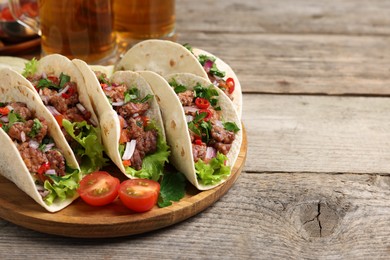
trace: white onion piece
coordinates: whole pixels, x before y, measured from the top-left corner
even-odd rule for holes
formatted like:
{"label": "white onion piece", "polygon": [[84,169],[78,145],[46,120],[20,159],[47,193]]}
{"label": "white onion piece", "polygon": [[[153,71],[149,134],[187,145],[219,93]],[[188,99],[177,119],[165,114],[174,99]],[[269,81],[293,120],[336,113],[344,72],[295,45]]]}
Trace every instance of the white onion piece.
{"label": "white onion piece", "polygon": [[77,103],[76,106],[82,113],[85,113],[86,109],[85,108],[81,103]]}
{"label": "white onion piece", "polygon": [[34,140],[30,140],[29,143],[29,147],[33,149],[38,149],[39,145],[39,143],[38,142]]}
{"label": "white onion piece", "polygon": [[131,140],[132,141],[126,143],[126,147],[124,153],[122,157],[122,160],[129,160],[133,155],[135,150],[136,144],[136,140],[135,139]]}
{"label": "white onion piece", "polygon": [[194,117],[190,115],[186,115],[186,121],[187,123],[193,121]]}
{"label": "white onion piece", "polygon": [[223,125],[222,121],[218,120],[215,120],[214,123],[216,126],[223,127]]}
{"label": "white onion piece", "polygon": [[189,112],[194,113],[198,111],[199,111],[199,109],[195,107],[188,106],[184,106],[183,108],[185,112]]}
{"label": "white onion piece", "polygon": [[46,106],[46,107],[50,112],[52,115],[56,116],[57,115],[61,115],[61,114],[58,110],[57,111],[55,107],[51,106]]}
{"label": "white onion piece", "polygon": [[45,105],[47,105],[49,101],[49,97],[47,96],[41,96],[43,95],[40,96],[42,101],[43,101]]}
{"label": "white onion piece", "polygon": [[135,118],[139,116],[139,113],[136,113],[131,116],[134,118]]}
{"label": "white onion piece", "polygon": [[1,118],[0,116],[0,121],[5,122],[3,123],[8,123],[9,121],[8,116],[2,116]]}
{"label": "white onion piece", "polygon": [[44,79],[48,78],[47,77],[46,73],[44,72],[43,71],[41,77]]}
{"label": "white onion piece", "polygon": [[95,127],[99,126],[98,125],[98,123],[92,118],[89,119],[89,120],[91,124]]}
{"label": "white onion piece", "polygon": [[106,87],[102,90],[107,91],[111,91],[112,90],[112,86],[107,86],[109,87]]}
{"label": "white onion piece", "polygon": [[40,96],[43,96],[43,89],[41,87],[38,92]]}
{"label": "white onion piece", "polygon": [[23,132],[22,130],[21,134],[20,138],[21,136],[21,141],[24,142],[26,141],[26,135],[24,131]]}
{"label": "white onion piece", "polygon": [[49,143],[48,145],[47,143],[43,151],[44,152],[46,152],[53,148],[55,144],[53,143]]}
{"label": "white onion piece", "polygon": [[39,194],[43,197],[41,198],[45,198],[50,192],[49,190],[44,190],[42,191],[38,190]]}
{"label": "white onion piece", "polygon": [[56,171],[54,169],[50,169],[46,171],[45,174],[50,175],[56,175]]}
{"label": "white onion piece", "polygon": [[123,100],[121,101],[114,102],[113,101],[112,106],[123,106],[125,103]]}
{"label": "white onion piece", "polygon": [[215,157],[216,157],[216,149],[212,147],[207,147],[206,149],[206,153],[205,157],[206,161],[207,159],[211,159]]}
{"label": "white onion piece", "polygon": [[70,85],[68,85],[60,91],[55,95],[59,96],[63,95],[62,94],[67,92],[67,91],[70,87]]}
{"label": "white onion piece", "polygon": [[10,105],[5,106],[11,111],[15,109]]}

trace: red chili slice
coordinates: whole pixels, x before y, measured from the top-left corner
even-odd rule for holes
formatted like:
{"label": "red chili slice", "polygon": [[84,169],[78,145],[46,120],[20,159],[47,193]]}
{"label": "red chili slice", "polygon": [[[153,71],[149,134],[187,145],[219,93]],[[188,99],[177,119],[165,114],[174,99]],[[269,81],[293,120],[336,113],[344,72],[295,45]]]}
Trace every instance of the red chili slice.
{"label": "red chili slice", "polygon": [[199,112],[199,114],[204,113],[206,113],[206,115],[204,119],[203,120],[207,122],[208,121],[210,120],[212,116],[212,112],[210,110],[206,109],[200,109]]}
{"label": "red chili slice", "polygon": [[195,99],[195,103],[198,108],[202,109],[206,109],[210,106],[210,102],[207,99],[198,97],[198,98]]}
{"label": "red chili slice", "polygon": [[75,92],[75,89],[72,87],[70,87],[67,91],[66,93],[62,93],[61,96],[66,99],[70,98]]}
{"label": "red chili slice", "polygon": [[231,94],[234,92],[235,86],[235,82],[233,78],[229,77],[226,81],[226,84],[228,88],[228,93]]}

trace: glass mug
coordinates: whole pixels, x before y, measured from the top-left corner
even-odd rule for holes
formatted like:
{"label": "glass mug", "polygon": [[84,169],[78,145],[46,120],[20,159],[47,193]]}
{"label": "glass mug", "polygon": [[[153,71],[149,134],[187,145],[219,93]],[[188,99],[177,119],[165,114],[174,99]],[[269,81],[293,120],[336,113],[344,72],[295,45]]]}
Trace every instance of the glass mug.
{"label": "glass mug", "polygon": [[125,44],[129,45],[138,41],[152,38],[167,39],[173,39],[175,28],[175,0],[114,0],[114,28],[117,33],[118,41],[121,45]]}
{"label": "glass mug", "polygon": [[[113,21],[112,0],[34,0],[29,1],[17,0],[9,0],[9,6],[14,17],[21,23],[35,30],[41,37],[42,56],[49,54],[58,53],[68,57],[69,59],[77,58],[81,59],[91,64],[104,64],[116,56],[116,36],[113,27]],[[21,8],[24,2],[38,2],[39,15],[33,18]]]}

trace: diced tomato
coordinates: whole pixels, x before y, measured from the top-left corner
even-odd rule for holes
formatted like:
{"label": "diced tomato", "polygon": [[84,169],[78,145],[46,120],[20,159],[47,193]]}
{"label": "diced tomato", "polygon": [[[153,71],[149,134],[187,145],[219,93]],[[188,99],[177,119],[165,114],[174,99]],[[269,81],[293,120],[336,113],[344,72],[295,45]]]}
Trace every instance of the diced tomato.
{"label": "diced tomato", "polygon": [[1,122],[0,124],[0,128],[3,126]]}
{"label": "diced tomato", "polygon": [[75,91],[74,87],[69,87],[69,88],[66,92],[61,94],[62,97],[66,99],[70,98],[75,92]]}
{"label": "diced tomato", "polygon": [[208,121],[210,120],[212,116],[212,112],[210,110],[206,109],[200,109],[199,112],[199,114],[204,113],[206,113],[206,116],[203,120],[207,122]]}
{"label": "diced tomato", "polygon": [[124,129],[121,129],[120,134],[119,143],[122,144],[130,141],[130,138],[128,130]]}
{"label": "diced tomato", "polygon": [[149,121],[149,117],[145,116],[141,116],[141,119],[143,123],[143,127],[146,127],[148,125]]}
{"label": "diced tomato", "polygon": [[231,94],[234,92],[235,86],[235,82],[233,78],[229,77],[226,81],[226,84],[228,88],[228,93]]}
{"label": "diced tomato", "polygon": [[203,143],[201,139],[195,139],[194,142],[194,144],[198,145],[202,145]]}
{"label": "diced tomato", "polygon": [[199,98],[199,97],[195,99],[195,103],[198,108],[201,109],[206,109],[210,106],[210,102],[207,99],[203,98]]}
{"label": "diced tomato", "polygon": [[124,164],[122,165],[127,166],[131,166],[131,161],[129,160],[125,160],[121,162]]}
{"label": "diced tomato", "polygon": [[130,209],[137,212],[144,212],[152,209],[157,202],[160,190],[160,184],[156,181],[145,179],[131,179],[125,181],[121,183],[119,190],[119,197],[123,204]]}
{"label": "diced tomato", "polygon": [[125,124],[125,120],[122,116],[118,116],[120,124],[120,128],[123,129]]}
{"label": "diced tomato", "polygon": [[88,204],[94,206],[101,206],[106,205],[114,201],[118,195],[118,191],[120,184],[120,182],[118,178],[111,176],[108,172],[102,171],[97,171],[87,175],[80,181],[80,185],[77,191],[82,199]]}
{"label": "diced tomato", "polygon": [[0,115],[3,115],[4,116],[9,114],[10,110],[6,107],[0,107]]}
{"label": "diced tomato", "polygon": [[37,171],[38,174],[41,175],[45,173],[46,171],[50,169],[50,163],[48,162],[44,162],[46,163],[43,163]]}
{"label": "diced tomato", "polygon": [[62,122],[64,118],[64,117],[61,113],[60,115],[56,115],[54,116],[59,126],[62,127]]}
{"label": "diced tomato", "polygon": [[54,83],[52,84],[59,85],[59,78],[55,76],[47,76],[47,79],[51,81],[52,82]]}
{"label": "diced tomato", "polygon": [[103,90],[104,89],[108,87],[108,84],[104,83],[100,83],[100,84]]}

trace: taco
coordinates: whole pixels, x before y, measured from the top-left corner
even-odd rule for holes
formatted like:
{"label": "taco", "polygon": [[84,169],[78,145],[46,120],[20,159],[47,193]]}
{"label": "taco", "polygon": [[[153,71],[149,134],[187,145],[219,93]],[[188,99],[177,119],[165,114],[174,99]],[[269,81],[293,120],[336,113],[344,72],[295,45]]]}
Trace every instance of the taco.
{"label": "taco", "polygon": [[223,91],[233,102],[235,108],[240,118],[242,113],[242,96],[241,87],[237,77],[229,65],[217,57],[205,51],[191,47],[187,44],[183,46],[175,42],[164,40],[157,40],[153,39],[140,42],[128,50],[116,66],[114,70],[127,70],[138,71],[147,70],[152,71],[164,76],[175,73],[191,73],[207,79]]}
{"label": "taco", "polygon": [[155,73],[148,71],[138,72],[148,81],[156,96],[161,109],[168,142],[171,148],[170,162],[180,171],[184,173],[189,181],[200,190],[205,190],[213,188],[226,181],[238,156],[242,140],[241,123],[230,99],[223,94],[221,90],[217,88],[206,79],[192,74],[185,73],[168,75],[165,79]]}
{"label": "taco", "polygon": [[38,61],[34,59],[27,63],[22,74],[31,82],[30,87],[36,90],[45,106],[53,115],[57,121],[65,137],[72,149],[79,163],[81,169],[84,174],[92,172],[101,168],[107,163],[107,158],[104,157],[104,148],[101,139],[101,133],[96,114],[93,109],[93,100],[90,96],[85,85],[84,77],[75,65],[67,57],[56,54],[52,54],[44,57]]}
{"label": "taco", "polygon": [[60,211],[78,197],[76,190],[80,179],[80,174],[78,164],[57,123],[52,115],[48,112],[36,93],[30,89],[29,82],[15,71],[5,68],[0,71],[0,77],[3,81],[0,85],[0,147],[0,174],[4,176],[11,181],[43,207],[50,212]]}
{"label": "taco", "polygon": [[94,101],[94,108],[98,117],[99,123],[102,130],[102,137],[106,152],[111,159],[124,174],[129,178],[141,178],[158,180],[163,172],[164,165],[168,160],[169,152],[165,137],[165,133],[159,107],[153,92],[148,84],[138,73],[129,71],[121,71],[115,72],[109,79],[106,74],[99,71],[94,72],[84,61],[76,59],[72,62],[82,71],[87,83],[86,86]]}

